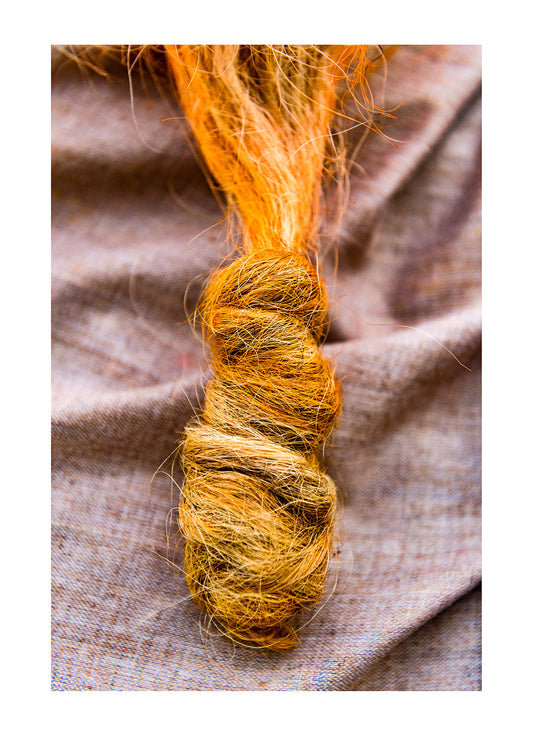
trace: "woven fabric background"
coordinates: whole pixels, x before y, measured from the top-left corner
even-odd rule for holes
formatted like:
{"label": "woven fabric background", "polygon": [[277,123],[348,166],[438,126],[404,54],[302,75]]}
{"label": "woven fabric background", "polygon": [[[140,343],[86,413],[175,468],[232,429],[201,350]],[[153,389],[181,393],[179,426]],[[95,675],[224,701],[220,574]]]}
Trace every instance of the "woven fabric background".
{"label": "woven fabric background", "polygon": [[[324,348],[343,380],[343,420],[326,451],[329,472],[338,485],[341,502],[337,530],[339,545],[323,605],[303,617],[299,647],[285,655],[235,646],[211,630],[189,598],[183,578],[167,564],[166,516],[180,495],[164,474],[153,475],[174,448],[184,425],[200,404],[209,369],[203,346],[186,321],[209,273],[229,250],[222,211],[210,191],[190,147],[181,121],[169,116],[169,107],[155,91],[119,71],[107,78],[82,70],[54,48],[52,99],[53,171],[52,263],[53,443],[52,689],[59,690],[474,690],[481,689],[480,378],[481,319],[480,182],[481,74],[480,47],[448,46],[399,48],[384,69],[376,73],[371,87],[396,117],[385,122],[388,140],[372,132],[362,142],[350,174],[350,194],[339,231],[326,221],[322,268],[330,294],[333,324]],[[362,135],[358,129],[350,137],[356,144]]]}

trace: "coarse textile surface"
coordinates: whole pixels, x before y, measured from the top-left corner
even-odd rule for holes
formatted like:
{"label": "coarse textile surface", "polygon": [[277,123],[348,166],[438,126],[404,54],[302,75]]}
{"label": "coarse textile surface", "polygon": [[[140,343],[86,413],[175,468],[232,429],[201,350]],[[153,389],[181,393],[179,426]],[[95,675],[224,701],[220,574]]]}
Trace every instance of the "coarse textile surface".
{"label": "coarse textile surface", "polygon": [[334,362],[343,387],[343,419],[325,451],[328,471],[338,486],[341,509],[335,533],[339,542],[322,605],[303,616],[299,647],[285,654],[236,646],[207,628],[200,610],[192,603],[183,577],[167,564],[166,516],[180,495],[165,474],[152,475],[172,451],[184,427],[200,405],[209,370],[204,347],[187,322],[208,275],[230,251],[221,208],[211,193],[190,147],[183,122],[149,83],[131,82],[118,67],[108,78],[82,70],[54,48],[52,99],[53,176],[52,257],[52,491],[52,688],[56,690],[480,690],[481,470],[481,264],[480,197],[481,53],[479,46],[407,46],[398,48],[386,67],[374,73],[373,91],[396,116],[383,124],[394,145],[378,134],[355,129],[347,138],[359,148],[349,175],[349,194],[340,228],[326,216],[322,260],[333,320],[323,352]]}

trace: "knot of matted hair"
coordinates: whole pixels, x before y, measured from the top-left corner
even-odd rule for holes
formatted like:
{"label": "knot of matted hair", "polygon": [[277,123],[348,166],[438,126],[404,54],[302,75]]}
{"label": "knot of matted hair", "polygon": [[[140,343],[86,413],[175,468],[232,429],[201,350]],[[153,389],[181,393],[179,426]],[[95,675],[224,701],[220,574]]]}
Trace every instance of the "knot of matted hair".
{"label": "knot of matted hair", "polygon": [[203,412],[187,426],[179,451],[185,477],[180,504],[180,525],[185,541],[185,573],[192,596],[232,639],[278,650],[290,649],[298,642],[294,615],[319,601],[324,591],[331,548],[336,500],[335,485],[320,466],[318,449],[331,433],[341,413],[340,389],[331,365],[319,349],[326,325],[327,299],[325,287],[306,252],[312,247],[318,219],[321,183],[337,85],[349,66],[356,80],[362,80],[369,61],[369,47],[259,46],[179,46],[166,49],[181,101],[206,166],[242,222],[244,255],[212,275],[199,305],[198,316],[212,353],[213,377],[206,390]]}

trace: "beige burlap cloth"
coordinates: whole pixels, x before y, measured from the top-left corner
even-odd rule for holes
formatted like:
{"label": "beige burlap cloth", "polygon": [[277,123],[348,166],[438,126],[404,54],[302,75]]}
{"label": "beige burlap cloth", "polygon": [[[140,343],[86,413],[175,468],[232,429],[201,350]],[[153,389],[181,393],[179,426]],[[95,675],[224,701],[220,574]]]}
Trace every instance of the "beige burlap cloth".
{"label": "beige burlap cloth", "polygon": [[323,267],[330,294],[333,323],[325,349],[343,379],[343,419],[326,452],[329,470],[338,485],[341,504],[337,530],[339,545],[323,605],[302,617],[301,646],[284,655],[235,646],[209,630],[199,610],[190,602],[183,578],[165,562],[167,513],[180,497],[166,476],[153,474],[174,447],[182,429],[199,404],[209,370],[203,347],[186,322],[209,271],[220,262],[228,247],[222,211],[209,190],[178,121],[169,117],[169,107],[149,85],[129,81],[121,71],[108,78],[82,71],[55,50],[52,96],[53,166],[53,611],[53,689],[243,690],[480,689],[480,47],[401,47],[372,83],[397,118],[386,120],[386,133],[395,144],[372,132],[363,141],[351,170],[348,208],[333,244],[324,242]]}

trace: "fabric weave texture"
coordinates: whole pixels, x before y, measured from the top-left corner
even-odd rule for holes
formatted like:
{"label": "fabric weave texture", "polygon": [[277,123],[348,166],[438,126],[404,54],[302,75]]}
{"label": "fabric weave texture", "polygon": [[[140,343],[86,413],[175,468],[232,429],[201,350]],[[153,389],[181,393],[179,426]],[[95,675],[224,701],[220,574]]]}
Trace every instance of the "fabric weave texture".
{"label": "fabric weave texture", "polygon": [[347,137],[360,147],[349,175],[349,198],[339,229],[325,217],[322,265],[330,301],[332,325],[324,348],[343,384],[343,414],[324,459],[339,491],[338,542],[323,603],[302,617],[299,647],[285,654],[236,646],[206,627],[202,614],[191,601],[183,577],[166,563],[168,509],[178,504],[179,491],[164,474],[152,475],[174,448],[185,425],[199,407],[209,372],[206,350],[187,322],[210,271],[221,263],[230,248],[222,213],[192,152],[182,120],[149,84],[132,81],[119,68],[107,78],[84,72],[53,48],[52,123],[52,690],[477,690],[481,689],[481,52],[478,46],[404,46],[373,76],[372,89],[396,118],[385,120],[387,138],[356,129]]}

